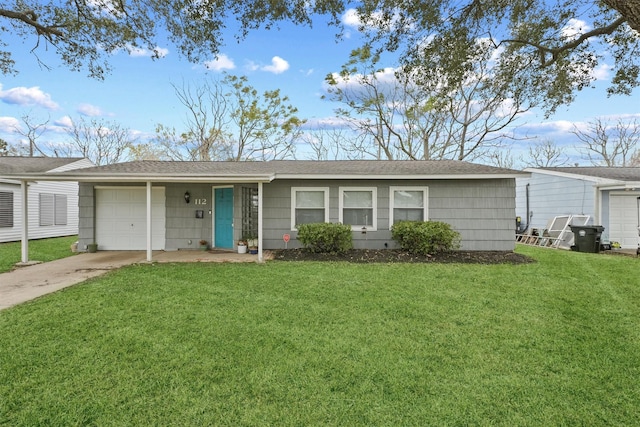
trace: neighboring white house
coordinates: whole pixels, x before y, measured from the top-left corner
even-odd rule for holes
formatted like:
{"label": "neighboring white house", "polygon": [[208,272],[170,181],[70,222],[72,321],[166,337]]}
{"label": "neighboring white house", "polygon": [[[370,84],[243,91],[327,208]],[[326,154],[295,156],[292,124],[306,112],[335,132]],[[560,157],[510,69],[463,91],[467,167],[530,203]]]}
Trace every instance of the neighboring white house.
{"label": "neighboring white house", "polygon": [[640,224],[639,200],[640,194],[640,167],[555,167],[553,168],[531,168],[524,171],[531,173],[530,177],[517,177],[516,182],[516,214],[521,217],[523,227],[544,229],[555,216],[568,215],[590,215],[589,225],[603,225],[602,242],[618,242],[624,250],[638,248],[638,228]]}
{"label": "neighboring white house", "polygon": [[[28,183],[28,233],[29,239],[35,239],[73,235],[78,233],[78,182],[32,181]],[[88,160],[79,158],[12,157],[0,157],[0,242],[20,241],[22,234],[22,200],[21,181],[7,176],[18,173],[52,173],[61,172],[94,165]]]}

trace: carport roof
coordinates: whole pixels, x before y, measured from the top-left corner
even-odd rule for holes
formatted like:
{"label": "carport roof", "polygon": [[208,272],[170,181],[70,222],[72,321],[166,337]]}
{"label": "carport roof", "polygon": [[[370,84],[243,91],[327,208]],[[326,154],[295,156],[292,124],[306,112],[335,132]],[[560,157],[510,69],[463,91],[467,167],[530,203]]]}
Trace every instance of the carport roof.
{"label": "carport roof", "polygon": [[529,176],[525,172],[453,160],[431,161],[388,161],[366,160],[349,161],[280,160],[264,162],[188,162],[166,161],[134,161],[101,166],[89,167],[39,176],[22,175],[21,179],[35,179],[93,181],[205,181],[245,182],[254,181],[268,182],[277,179],[471,179],[514,178],[518,176]]}

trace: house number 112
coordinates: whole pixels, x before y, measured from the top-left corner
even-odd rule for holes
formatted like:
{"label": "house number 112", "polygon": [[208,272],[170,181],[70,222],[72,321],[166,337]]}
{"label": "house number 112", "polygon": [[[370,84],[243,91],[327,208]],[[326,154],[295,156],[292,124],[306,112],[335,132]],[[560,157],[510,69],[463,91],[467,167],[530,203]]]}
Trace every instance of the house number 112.
{"label": "house number 112", "polygon": [[205,198],[197,198],[199,199],[195,199],[194,202],[195,205],[206,205],[207,203],[207,199]]}

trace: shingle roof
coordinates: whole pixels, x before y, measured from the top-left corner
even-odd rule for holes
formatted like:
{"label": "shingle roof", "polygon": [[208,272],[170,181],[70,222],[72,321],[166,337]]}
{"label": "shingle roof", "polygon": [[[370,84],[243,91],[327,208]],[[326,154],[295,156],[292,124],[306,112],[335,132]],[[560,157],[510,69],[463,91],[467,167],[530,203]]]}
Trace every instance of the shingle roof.
{"label": "shingle roof", "polygon": [[31,174],[34,173],[44,173],[63,166],[82,160],[81,158],[60,158],[38,157],[26,157],[0,156],[0,175],[15,175],[23,173]]}
{"label": "shingle roof", "polygon": [[540,169],[544,170],[572,174],[623,181],[640,181],[640,167],[549,167]]}
{"label": "shingle roof", "polygon": [[264,162],[187,162],[165,161],[136,161],[79,169],[69,172],[76,176],[112,177],[119,176],[180,177],[253,176],[262,176],[274,178],[309,177],[359,177],[376,176],[380,177],[409,176],[448,176],[507,175],[511,176],[525,174],[519,171],[453,160],[433,161],[378,161],[372,160],[350,161],[325,161],[283,160]]}

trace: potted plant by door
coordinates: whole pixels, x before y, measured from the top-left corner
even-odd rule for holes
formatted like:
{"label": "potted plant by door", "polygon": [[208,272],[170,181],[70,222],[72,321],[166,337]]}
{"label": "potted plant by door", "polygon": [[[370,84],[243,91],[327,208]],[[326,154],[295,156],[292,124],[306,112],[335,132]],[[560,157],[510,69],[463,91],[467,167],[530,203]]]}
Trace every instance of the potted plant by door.
{"label": "potted plant by door", "polygon": [[249,250],[249,253],[254,255],[258,253],[258,238],[254,235],[252,235],[247,238],[247,246]]}
{"label": "potted plant by door", "polygon": [[247,251],[247,245],[245,241],[243,240],[239,240],[238,243],[238,253],[241,254],[245,254]]}
{"label": "potted plant by door", "polygon": [[206,251],[208,248],[208,243],[205,239],[199,241],[200,247],[200,248],[202,251]]}

